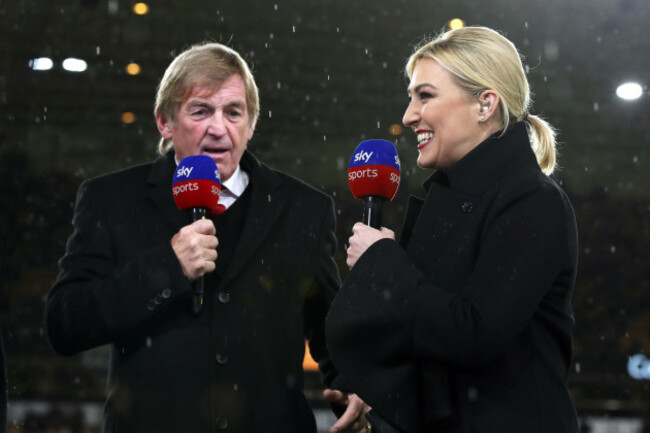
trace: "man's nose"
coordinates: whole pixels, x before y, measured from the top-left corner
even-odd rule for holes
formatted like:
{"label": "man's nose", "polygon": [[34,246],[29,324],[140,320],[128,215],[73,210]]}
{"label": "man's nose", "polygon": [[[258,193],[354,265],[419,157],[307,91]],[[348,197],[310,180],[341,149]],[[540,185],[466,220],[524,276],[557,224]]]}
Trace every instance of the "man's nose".
{"label": "man's nose", "polygon": [[222,113],[216,112],[210,119],[208,130],[207,132],[212,135],[219,136],[224,135],[226,131],[225,124],[225,120]]}

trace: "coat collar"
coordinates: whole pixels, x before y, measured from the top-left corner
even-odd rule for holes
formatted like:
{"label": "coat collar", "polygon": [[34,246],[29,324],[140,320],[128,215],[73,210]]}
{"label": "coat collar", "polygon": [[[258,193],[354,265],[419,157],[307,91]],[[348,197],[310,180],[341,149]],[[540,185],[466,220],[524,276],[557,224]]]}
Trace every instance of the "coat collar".
{"label": "coat collar", "polygon": [[173,224],[178,229],[192,221],[187,213],[179,210],[175,203],[171,189],[176,163],[174,157],[174,152],[170,152],[154,160],[147,179],[147,192],[150,198],[155,202],[165,215]]}
{"label": "coat collar", "polygon": [[[437,206],[442,205],[437,201],[443,197],[449,197],[444,202],[458,207],[469,206],[470,211],[474,198],[481,195],[485,190],[513,174],[526,170],[540,170],[530,143],[526,126],[524,122],[519,122],[510,126],[504,135],[500,137],[500,132],[490,137],[481,143],[457,163],[448,169],[438,170],[423,183],[429,197],[427,201],[435,201]],[[425,206],[425,201],[411,195],[403,224],[402,237],[399,244],[406,246],[410,239],[420,213]]]}
{"label": "coat collar", "polygon": [[434,183],[461,192],[478,195],[504,177],[504,173],[521,171],[527,169],[540,170],[529,140],[526,122],[517,122],[509,127],[502,137],[499,132],[486,139],[459,161],[449,168],[436,171],[431,177],[424,182],[424,187],[428,191]]}

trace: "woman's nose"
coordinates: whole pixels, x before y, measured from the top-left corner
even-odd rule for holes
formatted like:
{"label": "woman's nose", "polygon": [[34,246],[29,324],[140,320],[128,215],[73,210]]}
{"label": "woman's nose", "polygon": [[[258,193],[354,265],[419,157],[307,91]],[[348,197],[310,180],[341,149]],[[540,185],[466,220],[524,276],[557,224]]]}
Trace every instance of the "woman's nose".
{"label": "woman's nose", "polygon": [[402,120],[403,125],[407,127],[411,127],[415,126],[419,118],[416,111],[413,106],[413,102],[411,101],[407,107]]}

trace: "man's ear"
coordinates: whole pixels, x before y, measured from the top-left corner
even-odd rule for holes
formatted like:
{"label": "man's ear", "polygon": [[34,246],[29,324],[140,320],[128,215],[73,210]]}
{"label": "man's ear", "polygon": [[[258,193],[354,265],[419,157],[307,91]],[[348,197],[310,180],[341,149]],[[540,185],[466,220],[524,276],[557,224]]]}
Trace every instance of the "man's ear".
{"label": "man's ear", "polygon": [[159,132],[164,139],[168,140],[172,138],[173,125],[171,123],[166,117],[157,113],[155,114],[156,122]]}
{"label": "man's ear", "polygon": [[257,120],[257,116],[252,122],[249,127],[247,133],[247,141],[250,141],[252,138],[254,134],[255,129]]}

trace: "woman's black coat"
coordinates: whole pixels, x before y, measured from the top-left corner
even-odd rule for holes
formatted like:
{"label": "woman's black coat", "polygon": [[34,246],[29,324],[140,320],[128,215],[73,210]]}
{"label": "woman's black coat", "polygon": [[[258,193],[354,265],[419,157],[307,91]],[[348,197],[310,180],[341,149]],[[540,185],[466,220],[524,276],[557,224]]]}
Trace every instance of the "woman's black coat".
{"label": "woman's black coat", "polygon": [[570,304],[577,268],[577,230],[572,206],[561,188],[540,170],[530,146],[524,123],[513,124],[503,137],[492,136],[449,169],[437,172],[424,184],[428,191],[425,201],[411,198],[400,244],[387,239],[375,243],[358,260],[331,307],[327,320],[326,333],[332,361],[344,380],[383,418],[405,432],[493,432],[560,433],[577,431],[577,416],[565,382],[572,360],[571,337],[574,322]]}

